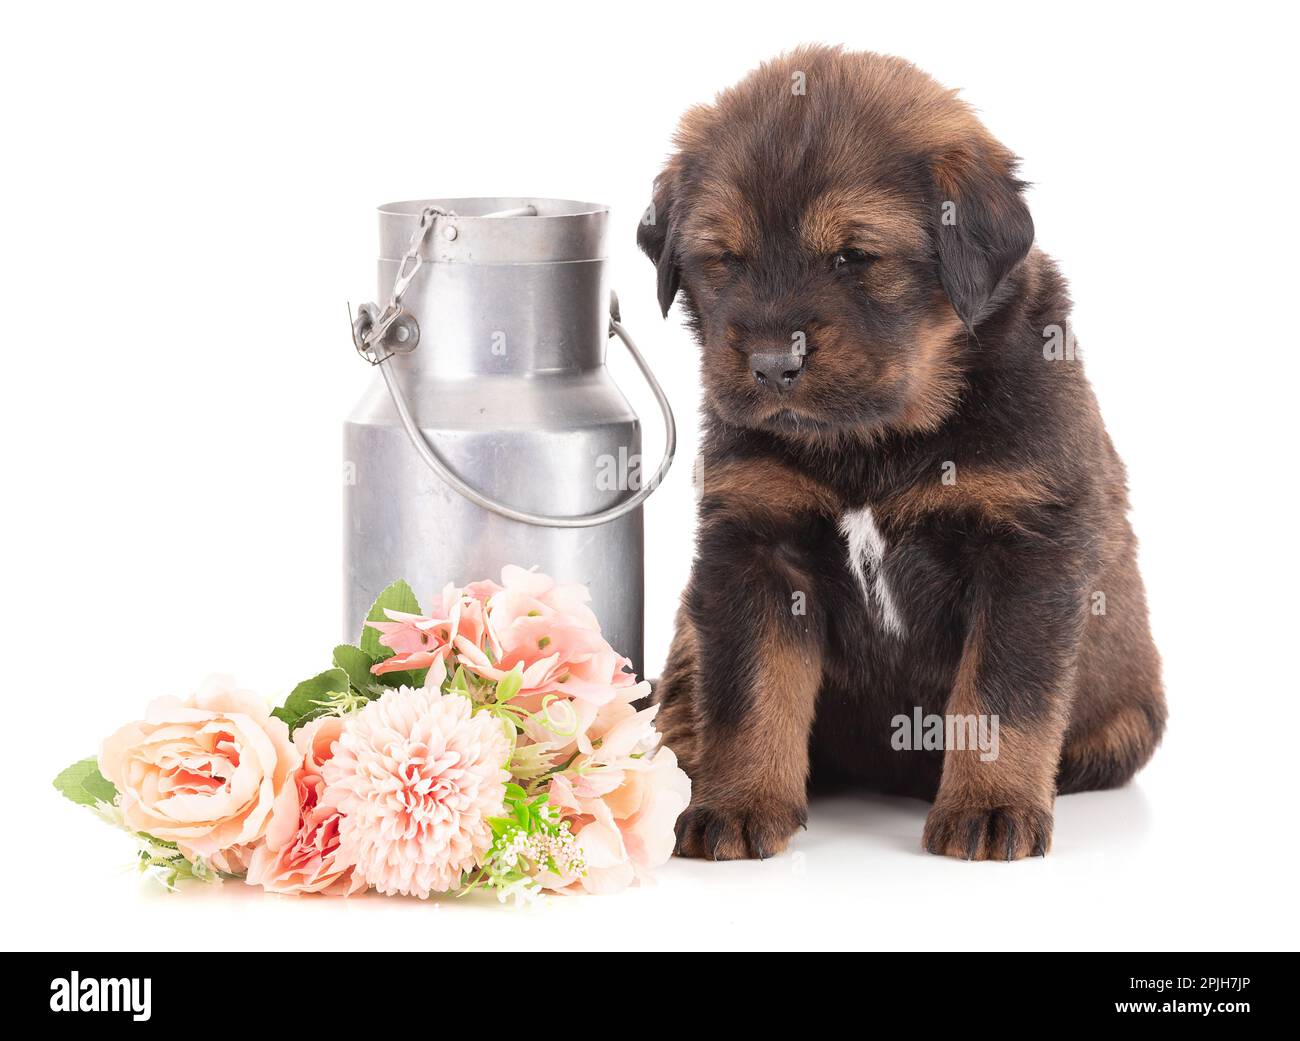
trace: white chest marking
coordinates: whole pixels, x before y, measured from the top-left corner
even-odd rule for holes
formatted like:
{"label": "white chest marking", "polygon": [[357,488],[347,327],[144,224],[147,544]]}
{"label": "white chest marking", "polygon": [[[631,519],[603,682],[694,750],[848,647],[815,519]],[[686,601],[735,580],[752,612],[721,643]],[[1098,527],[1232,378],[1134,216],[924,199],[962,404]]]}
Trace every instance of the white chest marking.
{"label": "white chest marking", "polygon": [[840,517],[839,528],[847,541],[849,566],[861,589],[865,600],[869,605],[874,601],[880,611],[882,622],[886,630],[898,637],[905,635],[905,626],[885,576],[883,564],[887,546],[868,506],[846,511]]}

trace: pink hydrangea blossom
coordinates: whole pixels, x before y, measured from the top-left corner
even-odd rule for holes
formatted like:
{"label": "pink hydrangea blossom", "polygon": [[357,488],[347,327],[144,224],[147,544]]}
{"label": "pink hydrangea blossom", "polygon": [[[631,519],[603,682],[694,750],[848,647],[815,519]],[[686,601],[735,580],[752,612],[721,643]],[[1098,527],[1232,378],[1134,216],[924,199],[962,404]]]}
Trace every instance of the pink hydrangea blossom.
{"label": "pink hydrangea blossom", "polygon": [[675,842],[675,822],[690,801],[690,782],[669,748],[657,748],[660,736],[653,725],[658,706],[639,710],[625,700],[600,706],[594,717],[558,753],[556,759],[569,765],[550,779],[547,801],[566,817],[587,865],[584,876],[548,876],[542,880],[548,888],[608,893],[644,879],[671,857]]}
{"label": "pink hydrangea blossom", "polygon": [[671,857],[675,842],[675,823],[690,801],[691,781],[678,765],[670,748],[663,747],[650,756],[612,761],[602,773],[600,783],[593,785],[580,769],[553,776],[549,788],[549,802],[566,816],[584,858],[587,871],[579,877],[548,876],[541,880],[546,887],[559,890],[579,889],[592,893],[609,893],[623,888],[637,880],[645,880]]}
{"label": "pink hydrangea blossom", "polygon": [[386,622],[365,622],[367,626],[380,632],[379,643],[393,650],[395,654],[372,667],[372,672],[377,675],[399,671],[417,670],[431,667],[435,660],[445,661],[458,638],[476,646],[483,641],[485,633],[484,600],[448,584],[443,590],[440,607],[429,617],[391,610],[385,612],[390,620]]}
{"label": "pink hydrangea blossom", "polygon": [[484,587],[487,647],[480,647],[475,641],[460,636],[454,642],[457,659],[466,669],[486,679],[498,681],[517,668],[522,675],[521,698],[553,694],[598,706],[619,698],[635,687],[637,698],[649,688],[639,688],[629,660],[616,652],[602,636],[597,618],[589,607],[589,593],[582,585],[560,584],[543,574],[508,565],[503,571],[501,587]]}

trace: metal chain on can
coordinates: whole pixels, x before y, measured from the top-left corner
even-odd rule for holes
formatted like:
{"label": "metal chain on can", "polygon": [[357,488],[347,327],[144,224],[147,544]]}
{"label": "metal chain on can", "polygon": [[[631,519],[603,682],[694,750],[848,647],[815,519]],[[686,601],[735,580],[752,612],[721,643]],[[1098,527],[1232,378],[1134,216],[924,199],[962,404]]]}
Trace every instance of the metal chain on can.
{"label": "metal chain on can", "polygon": [[438,217],[456,216],[451,211],[431,205],[423,208],[418,221],[398,266],[389,302],[382,310],[374,303],[363,304],[352,324],[352,338],[358,354],[371,365],[378,365],[395,355],[411,353],[419,344],[419,324],[402,306],[403,296],[423,265],[422,249]]}

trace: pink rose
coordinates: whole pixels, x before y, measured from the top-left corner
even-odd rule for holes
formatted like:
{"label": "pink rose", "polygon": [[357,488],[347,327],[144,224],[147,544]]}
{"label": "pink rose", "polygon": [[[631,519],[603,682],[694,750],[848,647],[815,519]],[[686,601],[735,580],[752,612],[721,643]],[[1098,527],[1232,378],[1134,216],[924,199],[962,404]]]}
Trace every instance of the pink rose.
{"label": "pink rose", "polygon": [[343,732],[344,719],[327,715],[302,726],[294,735],[295,746],[302,756],[302,764],[276,800],[263,843],[255,847],[248,868],[247,881],[274,893],[322,893],[349,895],[366,887],[364,883],[338,855],[341,812],[324,797],[323,764],[333,757],[334,745]]}
{"label": "pink rose", "polygon": [[145,719],[122,727],[104,742],[99,759],[100,772],[119,790],[122,815],[127,826],[162,840],[175,841],[187,857],[201,856],[240,870],[246,851],[231,849],[255,843],[264,834],[275,800],[281,795],[302,758],[290,739],[287,725],[271,716],[263,699],[249,692],[235,689],[229,677],[212,677],[189,699],[161,698],[149,706]]}

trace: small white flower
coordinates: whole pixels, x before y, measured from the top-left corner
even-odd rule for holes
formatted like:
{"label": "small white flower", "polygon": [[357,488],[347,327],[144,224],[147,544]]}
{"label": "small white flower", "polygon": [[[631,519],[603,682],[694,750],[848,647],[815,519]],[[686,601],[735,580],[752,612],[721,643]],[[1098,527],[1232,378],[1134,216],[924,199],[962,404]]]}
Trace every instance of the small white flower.
{"label": "small white flower", "polygon": [[522,878],[506,886],[498,889],[497,894],[499,902],[504,903],[513,898],[515,909],[523,908],[531,905],[538,900],[542,892],[542,888],[539,884],[528,878]]}

